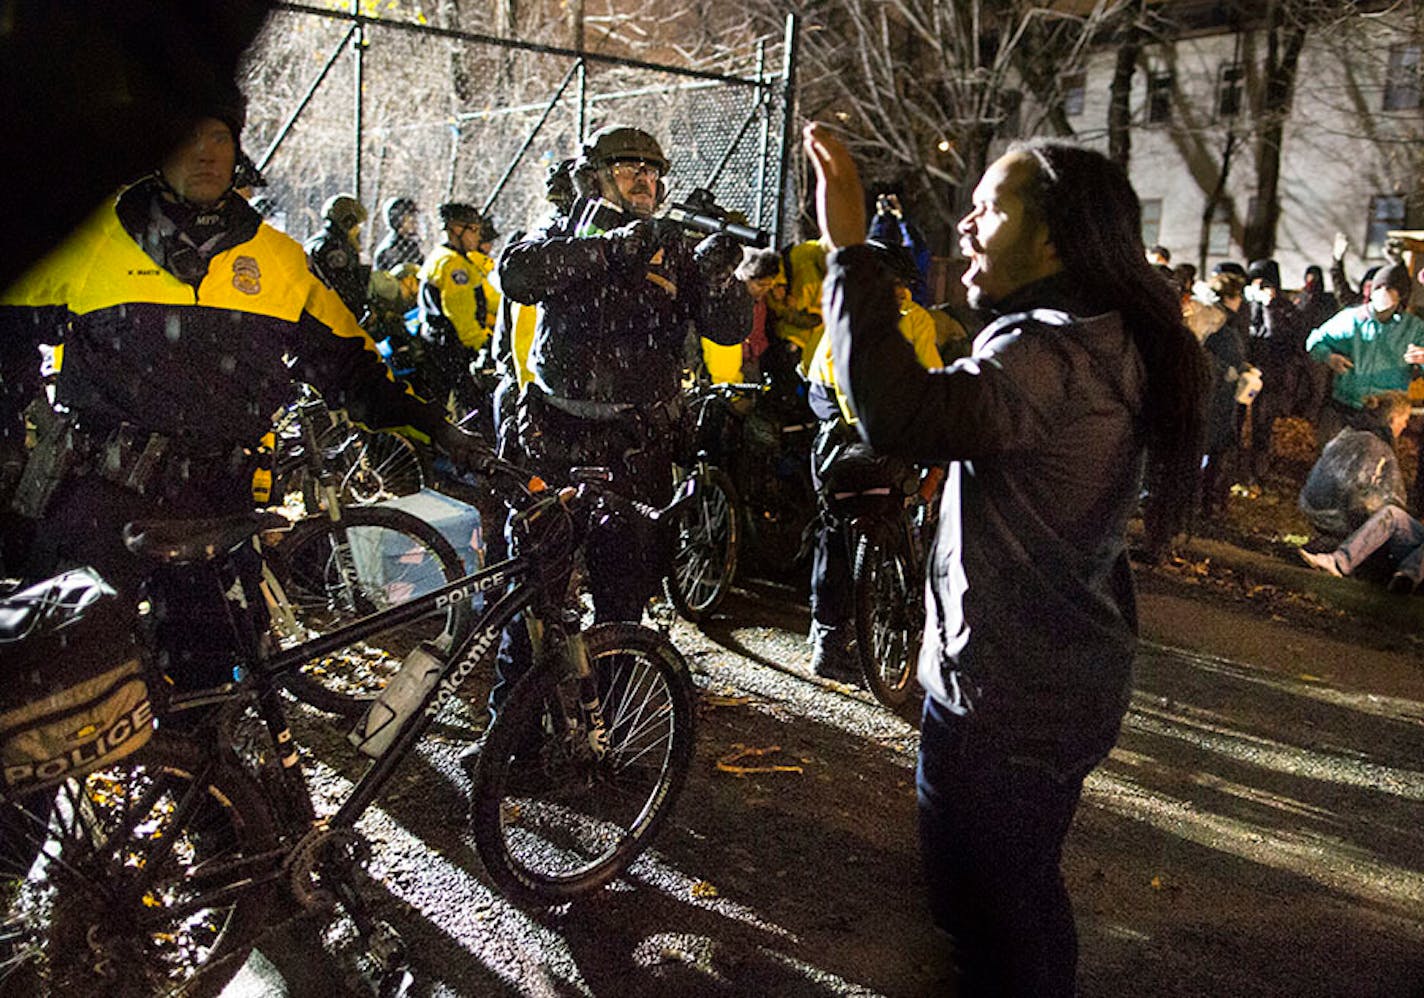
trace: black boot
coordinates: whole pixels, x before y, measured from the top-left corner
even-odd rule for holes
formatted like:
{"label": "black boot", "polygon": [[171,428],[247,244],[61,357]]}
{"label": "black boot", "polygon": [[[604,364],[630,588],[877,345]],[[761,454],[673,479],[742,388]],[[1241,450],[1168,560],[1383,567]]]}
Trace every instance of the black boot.
{"label": "black boot", "polygon": [[859,683],[860,669],[855,644],[855,627],[849,622],[832,626],[813,621],[810,638],[813,648],[811,660],[812,674],[837,682],[848,684]]}

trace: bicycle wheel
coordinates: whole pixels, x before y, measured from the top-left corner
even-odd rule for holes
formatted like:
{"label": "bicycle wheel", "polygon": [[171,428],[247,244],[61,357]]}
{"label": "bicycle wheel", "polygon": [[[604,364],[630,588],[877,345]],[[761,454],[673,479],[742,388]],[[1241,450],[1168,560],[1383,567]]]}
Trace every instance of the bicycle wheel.
{"label": "bicycle wheel", "polygon": [[[267,580],[273,631],[286,648],[366,616],[425,594],[468,575],[454,547],[430,525],[405,511],[379,507],[345,508],[339,525],[322,516],[302,520],[267,554],[272,577]],[[370,701],[395,674],[407,653],[425,639],[445,647],[465,636],[472,618],[467,602],[376,635],[329,655],[313,659],[284,677],[284,686],[302,701],[327,712],[354,717],[363,713]]]}
{"label": "bicycle wheel", "polygon": [[695,623],[705,620],[724,599],[736,570],[740,530],[740,504],[729,476],[717,467],[705,466],[692,473],[698,478],[695,496],[677,512],[677,539],[672,568],[664,580],[664,588],[670,601],[684,618]]}
{"label": "bicycle wheel", "polygon": [[341,498],[354,505],[364,505],[419,492],[429,479],[425,456],[410,440],[391,433],[372,433],[355,428],[352,437],[341,447],[336,459],[344,469],[341,473]]}
{"label": "bicycle wheel", "polygon": [[0,885],[6,916],[0,946],[0,993],[148,996],[157,994],[216,995],[238,970],[265,922],[274,882],[252,884],[253,859],[276,848],[271,819],[260,792],[241,772],[203,761],[202,749],[176,736],[159,733],[144,749],[112,766],[69,781],[35,801],[0,803],[0,829],[3,833]]}
{"label": "bicycle wheel", "polygon": [[494,884],[509,898],[527,904],[555,904],[595,891],[626,869],[649,844],[675,804],[690,765],[694,739],[693,689],[684,660],[664,635],[636,625],[602,624],[584,635],[607,726],[602,738],[591,732],[579,705],[578,681],[536,668],[519,681],[488,731],[474,776],[472,819],[476,848]]}
{"label": "bicycle wheel", "polygon": [[889,532],[859,532],[853,565],[853,593],[858,655],[867,686],[880,702],[893,709],[904,704],[911,694],[923,630],[924,616],[919,580],[915,577],[901,539]]}

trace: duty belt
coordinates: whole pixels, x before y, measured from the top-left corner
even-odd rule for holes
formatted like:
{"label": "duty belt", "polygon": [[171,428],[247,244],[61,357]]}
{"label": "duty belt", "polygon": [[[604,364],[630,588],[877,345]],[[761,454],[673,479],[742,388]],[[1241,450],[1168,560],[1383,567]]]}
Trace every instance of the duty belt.
{"label": "duty belt", "polygon": [[541,392],[542,399],[554,408],[578,418],[609,423],[637,414],[657,425],[673,426],[677,423],[682,407],[681,397],[676,396],[665,400],[635,403],[609,402],[566,398]]}
{"label": "duty belt", "polygon": [[[246,463],[250,453],[247,448],[235,445],[196,449],[188,442],[122,422],[116,427],[98,430],[88,437],[93,473],[138,494],[160,496],[192,477],[239,470]],[[86,429],[81,418],[77,431],[84,433]]]}
{"label": "duty belt", "polygon": [[552,407],[578,418],[596,421],[613,421],[623,418],[635,410],[635,406],[630,403],[617,403],[565,398],[549,394],[543,394],[543,400]]}
{"label": "duty belt", "polygon": [[69,477],[90,473],[142,495],[162,496],[195,475],[200,478],[214,472],[233,471],[245,466],[250,453],[242,446],[191,451],[167,435],[148,431],[127,423],[100,425],[88,424],[84,418],[50,412],[40,428],[39,439],[31,453],[11,507],[30,518],[42,516],[55,490]]}

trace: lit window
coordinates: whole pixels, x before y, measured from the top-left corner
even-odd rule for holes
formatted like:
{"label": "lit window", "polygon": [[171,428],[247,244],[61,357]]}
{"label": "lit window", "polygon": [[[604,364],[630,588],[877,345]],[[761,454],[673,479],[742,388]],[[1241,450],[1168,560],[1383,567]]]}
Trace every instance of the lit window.
{"label": "lit window", "polygon": [[1392,46],[1389,55],[1388,73],[1385,85],[1383,110],[1401,110],[1416,109],[1421,106],[1421,44],[1404,44]]}
{"label": "lit window", "polygon": [[1063,111],[1068,117],[1079,116],[1083,113],[1085,100],[1086,86],[1086,73],[1081,71],[1063,75],[1061,79],[1061,90]]}
{"label": "lit window", "polygon": [[1141,226],[1142,237],[1144,246],[1150,246],[1157,245],[1160,240],[1161,221],[1163,200],[1158,199],[1142,199],[1141,204],[1142,213]]}
{"label": "lit window", "polygon": [[1213,256],[1229,256],[1231,252],[1231,233],[1232,205],[1228,200],[1222,199],[1215,205],[1208,230],[1207,254]]}
{"label": "lit window", "polygon": [[1244,75],[1243,67],[1238,63],[1226,63],[1220,67],[1218,79],[1217,104],[1217,115],[1219,119],[1232,119],[1240,113],[1242,106]]}
{"label": "lit window", "polygon": [[1157,124],[1170,122],[1172,115],[1172,92],[1174,84],[1174,75],[1169,72],[1155,72],[1150,75],[1148,82],[1147,123]]}
{"label": "lit window", "polygon": [[1383,258],[1388,231],[1404,228],[1406,223],[1406,207],[1404,197],[1395,195],[1379,195],[1371,198],[1369,216],[1365,241],[1364,256],[1368,258]]}

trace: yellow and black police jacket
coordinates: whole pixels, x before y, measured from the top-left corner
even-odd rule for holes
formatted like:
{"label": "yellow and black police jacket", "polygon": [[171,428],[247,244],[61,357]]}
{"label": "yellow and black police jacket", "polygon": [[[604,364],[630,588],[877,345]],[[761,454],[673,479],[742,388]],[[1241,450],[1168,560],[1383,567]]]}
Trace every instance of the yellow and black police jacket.
{"label": "yellow and black police jacket", "polygon": [[228,245],[185,281],[155,262],[131,233],[133,219],[148,217],[147,203],[161,195],[159,182],[152,178],[127,189],[0,297],[0,335],[8,339],[4,396],[14,406],[18,381],[39,373],[35,342],[63,342],[64,352],[55,397],[95,429],[128,425],[169,436],[180,447],[209,452],[234,444],[254,444],[270,429],[272,418],[291,397],[294,380],[314,385],[332,408],[345,408],[354,420],[373,429],[403,429],[418,439],[429,439],[443,416],[393,380],[370,340],[335,294],[310,273],[302,246],[263,222],[246,203],[231,193],[218,208],[230,216]]}
{"label": "yellow and black police jacket", "polygon": [[493,330],[501,296],[488,279],[495,261],[479,251],[463,253],[444,243],[433,250],[420,269],[420,317],[428,337],[450,343],[450,333],[454,334],[460,345],[472,350],[483,349]]}

